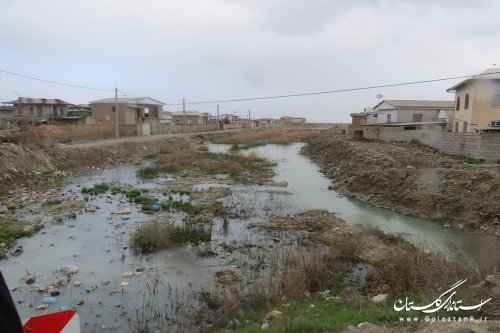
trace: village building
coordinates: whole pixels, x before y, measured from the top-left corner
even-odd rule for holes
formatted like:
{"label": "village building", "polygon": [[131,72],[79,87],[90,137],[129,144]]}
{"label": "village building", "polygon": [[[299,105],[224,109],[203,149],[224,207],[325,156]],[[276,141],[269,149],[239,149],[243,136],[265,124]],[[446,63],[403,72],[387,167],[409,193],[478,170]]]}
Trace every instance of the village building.
{"label": "village building", "polygon": [[478,130],[492,128],[498,128],[496,124],[500,122],[500,69],[496,68],[490,68],[471,78],[467,79],[446,90],[455,94],[455,104],[453,125],[452,128],[453,132],[472,132]]}
{"label": "village building", "polygon": [[172,112],[172,123],[178,125],[202,125],[209,124],[210,122],[211,115],[207,113],[200,112],[194,111],[179,111],[177,112]]}
{"label": "village building", "polygon": [[37,98],[27,97],[20,97],[16,100],[7,103],[11,105],[18,111],[14,114],[17,116],[30,117],[35,118],[40,121],[48,121],[49,119],[60,118],[67,116],[67,110],[69,105],[71,104],[60,99]]}
{"label": "village building", "polygon": [[[135,125],[143,122],[147,119],[159,119],[163,114],[163,109],[164,103],[153,99],[149,97],[144,97],[128,98],[117,98],[119,125]],[[108,98],[90,102],[92,111],[92,117],[99,122],[107,122],[114,123],[116,118],[115,109],[115,98]]]}

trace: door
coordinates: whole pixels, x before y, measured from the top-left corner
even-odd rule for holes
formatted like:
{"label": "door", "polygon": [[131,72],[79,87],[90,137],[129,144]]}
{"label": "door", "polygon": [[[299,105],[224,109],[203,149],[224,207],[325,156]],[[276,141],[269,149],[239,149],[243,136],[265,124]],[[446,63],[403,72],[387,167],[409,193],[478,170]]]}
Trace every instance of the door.
{"label": "door", "polygon": [[151,134],[151,125],[149,124],[142,124],[142,134],[146,136],[152,135]]}

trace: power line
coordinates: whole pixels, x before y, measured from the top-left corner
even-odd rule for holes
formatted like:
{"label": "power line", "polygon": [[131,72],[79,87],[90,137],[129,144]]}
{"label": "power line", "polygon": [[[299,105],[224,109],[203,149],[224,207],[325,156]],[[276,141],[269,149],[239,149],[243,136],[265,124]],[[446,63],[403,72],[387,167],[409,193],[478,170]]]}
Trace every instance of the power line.
{"label": "power line", "polygon": [[0,69],[0,72],[7,74],[24,78],[38,81],[67,87],[83,89],[90,90],[99,91],[103,91],[110,92],[115,90],[113,89],[105,89],[76,85],[63,83],[44,79],[34,77],[7,71]]}
{"label": "power line", "polygon": [[[411,85],[444,81],[459,79],[471,78],[481,76],[496,74],[500,74],[500,71],[488,73],[475,75],[458,76],[425,80],[405,82],[398,83],[377,85],[371,86],[341,89],[325,91],[313,92],[290,94],[270,96],[259,97],[243,98],[220,100],[205,101],[191,102],[186,102],[186,104],[207,104],[222,103],[235,102],[250,101],[261,100],[276,99],[297,97],[328,94],[357,91],[375,89],[393,87]],[[177,104],[169,104],[172,106],[179,105]]]}
{"label": "power line", "polygon": [[[500,71],[485,73],[474,75],[466,75],[433,79],[425,80],[404,82],[361,87],[340,89],[325,91],[311,92],[269,96],[231,99],[207,101],[187,102],[185,104],[195,105],[224,103],[248,101],[263,100],[287,98],[307,96],[328,94],[376,89],[401,86],[429,83],[459,79],[474,78],[474,77],[485,76],[495,74],[500,74]],[[11,75],[47,83],[69,87],[83,89],[98,91],[114,92],[116,89],[106,89],[83,86],[63,83],[34,77],[8,71],[0,69],[0,72]],[[166,105],[170,106],[175,106],[184,105],[181,103],[175,103]]]}

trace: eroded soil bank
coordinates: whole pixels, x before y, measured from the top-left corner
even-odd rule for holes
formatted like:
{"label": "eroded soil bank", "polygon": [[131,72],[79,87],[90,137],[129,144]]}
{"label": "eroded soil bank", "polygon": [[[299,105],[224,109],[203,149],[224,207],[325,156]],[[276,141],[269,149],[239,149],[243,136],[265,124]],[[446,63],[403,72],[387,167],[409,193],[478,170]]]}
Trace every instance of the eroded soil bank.
{"label": "eroded soil bank", "polygon": [[127,163],[138,163],[143,159],[153,158],[161,153],[161,149],[165,149],[195,147],[203,141],[199,136],[194,135],[190,136],[186,135],[182,137],[176,136],[145,142],[126,142],[110,145],[98,145],[97,141],[95,147],[81,148],[66,148],[62,145],[42,139],[20,144],[4,143],[0,145],[0,170],[4,171],[0,175],[0,188],[17,189],[21,186],[27,185],[31,186],[53,180],[57,180],[65,176],[76,175],[85,172],[90,172],[100,169]]}
{"label": "eroded soil bank", "polygon": [[446,155],[429,147],[414,143],[390,143],[347,140],[344,136],[336,136],[325,131],[311,138],[304,152],[319,164],[325,174],[332,179],[332,188],[348,196],[407,215],[417,216],[437,221],[460,229],[465,228],[500,236],[500,164],[484,162]]}

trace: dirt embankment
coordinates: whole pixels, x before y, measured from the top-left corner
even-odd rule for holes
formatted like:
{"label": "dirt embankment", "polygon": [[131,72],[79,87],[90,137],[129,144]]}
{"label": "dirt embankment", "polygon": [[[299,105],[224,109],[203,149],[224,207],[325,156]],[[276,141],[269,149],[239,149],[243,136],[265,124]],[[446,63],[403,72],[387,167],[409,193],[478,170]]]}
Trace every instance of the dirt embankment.
{"label": "dirt embankment", "polygon": [[486,163],[443,154],[429,147],[414,143],[357,142],[323,132],[311,138],[304,152],[319,164],[326,175],[332,179],[332,187],[343,194],[407,215],[417,216],[439,221],[458,228],[467,228],[500,235],[500,164]]}
{"label": "dirt embankment", "polygon": [[144,142],[125,142],[112,145],[99,145],[95,147],[63,149],[57,143],[37,142],[18,144],[4,143],[0,145],[0,188],[4,187],[14,189],[22,185],[35,185],[51,179],[56,179],[62,176],[72,175],[125,163],[132,163],[139,162],[144,158],[152,158],[159,154],[162,149],[193,146],[201,143],[202,139],[196,136],[189,137],[173,137]]}

